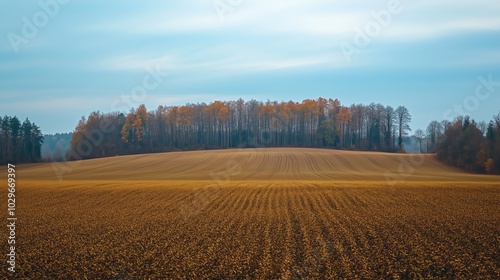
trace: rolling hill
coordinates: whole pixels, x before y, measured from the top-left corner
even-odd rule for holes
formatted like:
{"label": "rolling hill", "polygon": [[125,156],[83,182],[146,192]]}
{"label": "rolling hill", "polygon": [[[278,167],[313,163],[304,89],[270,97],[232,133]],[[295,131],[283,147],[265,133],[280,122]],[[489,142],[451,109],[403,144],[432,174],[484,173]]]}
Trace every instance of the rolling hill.
{"label": "rolling hill", "polygon": [[[65,163],[16,165],[16,213],[21,225],[17,232],[20,241],[18,266],[20,279],[496,279],[500,274],[498,259],[500,215],[498,211],[500,192],[498,176],[473,175],[445,166],[429,155],[411,155],[296,148],[272,148],[268,149],[222,150],[133,155]],[[7,198],[7,188],[1,188],[0,196]],[[0,217],[6,221],[7,210]]]}
{"label": "rolling hill", "polygon": [[[27,165],[17,171],[20,179],[37,180],[139,180],[204,181],[208,180],[255,181],[291,180],[296,181],[404,181],[465,182],[498,182],[498,177],[464,173],[460,170],[448,167],[435,159],[433,155],[419,155],[393,154],[374,152],[345,151],[322,149],[297,148],[268,148],[264,149],[242,149],[178,152],[124,156],[120,156],[65,163],[53,163]],[[57,176],[58,171],[61,176]]]}

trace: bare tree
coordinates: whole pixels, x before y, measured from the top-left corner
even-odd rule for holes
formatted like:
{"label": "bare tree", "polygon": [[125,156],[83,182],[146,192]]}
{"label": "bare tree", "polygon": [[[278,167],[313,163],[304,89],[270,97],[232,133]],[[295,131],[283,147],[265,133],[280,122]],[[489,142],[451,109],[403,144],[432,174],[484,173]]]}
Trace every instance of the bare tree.
{"label": "bare tree", "polygon": [[415,132],[414,136],[416,137],[419,142],[420,149],[420,153],[423,153],[422,148],[422,141],[425,136],[425,134],[423,130],[421,129],[417,129]]}
{"label": "bare tree", "polygon": [[385,143],[388,149],[389,148],[393,148],[394,144],[392,132],[394,125],[394,124],[396,117],[395,111],[391,106],[387,106],[385,109],[384,116],[385,136],[384,134],[385,139]]}
{"label": "bare tree", "polygon": [[411,122],[411,118],[412,118],[407,108],[403,106],[399,106],[395,111],[396,115],[396,121],[398,126],[399,132],[399,134],[398,143],[400,151],[402,149],[403,137],[407,135],[407,131],[411,131],[409,124]]}
{"label": "bare tree", "polygon": [[432,152],[433,153],[437,151],[437,146],[444,133],[444,128],[442,123],[436,121],[432,121],[428,126],[426,132],[430,142],[428,145],[428,150]]}
{"label": "bare tree", "polygon": [[[285,102],[272,101],[262,102],[256,100],[216,101],[209,103],[187,104],[183,106],[158,106],[157,110],[149,111],[142,105],[126,114],[119,112],[104,114],[94,112],[79,122],[74,131],[71,144],[73,150],[84,140],[89,132],[99,129],[99,125],[103,120],[117,128],[104,135],[99,144],[92,148],[88,155],[81,158],[89,158],[121,154],[178,150],[225,148],[245,146],[263,145],[271,147],[284,146],[332,147],[349,149],[393,151],[398,127],[400,132],[400,148],[403,137],[409,129],[408,123],[412,119],[405,107],[399,107],[397,111],[389,107],[373,103],[369,105],[355,104],[348,106],[342,105],[338,100],[320,98],[304,100],[300,102],[289,101]],[[10,124],[6,130],[0,122],[1,135],[12,134]],[[3,135],[0,139],[0,144],[13,146],[6,142]],[[1,155],[6,156],[4,150]]]}
{"label": "bare tree", "polygon": [[483,134],[484,135],[486,134],[488,125],[485,121],[480,121],[477,125],[477,127]]}

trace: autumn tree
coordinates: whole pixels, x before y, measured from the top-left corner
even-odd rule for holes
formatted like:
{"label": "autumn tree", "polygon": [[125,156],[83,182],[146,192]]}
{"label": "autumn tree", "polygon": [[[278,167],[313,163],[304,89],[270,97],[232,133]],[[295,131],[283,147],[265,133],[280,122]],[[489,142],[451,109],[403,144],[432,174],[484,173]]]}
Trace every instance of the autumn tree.
{"label": "autumn tree", "polygon": [[445,128],[444,135],[438,146],[437,153],[439,159],[451,165],[464,169],[468,171],[493,174],[500,174],[500,146],[500,137],[497,136],[500,128],[500,114],[494,117],[494,120],[490,122],[486,129],[486,135],[475,121],[470,119],[468,116],[456,118],[453,122],[444,122]]}
{"label": "autumn tree", "polygon": [[486,171],[490,174],[500,174],[500,112],[498,115],[494,116],[492,122],[491,120],[487,128],[485,149],[486,157],[485,167]]}
{"label": "autumn tree", "polygon": [[340,133],[341,145],[342,147],[346,147],[346,138],[347,124],[349,123],[350,119],[351,116],[348,108],[346,107],[342,107],[342,108],[338,115],[337,116],[337,120],[340,126]]}
{"label": "autumn tree", "polygon": [[[115,112],[104,114],[93,112],[86,118],[82,118],[76,127],[71,142],[71,148],[80,150],[84,155],[74,159],[147,152],[160,152],[183,149],[182,150],[261,146],[272,147],[293,146],[344,148],[364,150],[380,150],[393,151],[395,130],[397,126],[397,113],[393,108],[373,103],[369,105],[357,104],[344,107],[338,99],[317,98],[319,99],[306,99],[300,102],[290,101],[273,101],[261,102],[256,100],[216,101],[209,103],[186,104],[182,106],[158,106],[156,110],[148,112],[144,104],[127,113]],[[107,132],[96,141],[97,145],[88,146],[86,142],[93,139],[88,136],[102,121],[111,123],[114,129]],[[403,128],[410,128],[404,123]]]}
{"label": "autumn tree", "polygon": [[121,138],[123,142],[128,143],[134,144],[138,146],[142,146],[144,138],[147,134],[148,130],[147,126],[148,122],[148,118],[149,118],[147,110],[144,104],[141,104],[137,110],[132,109],[130,113],[128,114],[124,124],[121,130],[122,137]]}

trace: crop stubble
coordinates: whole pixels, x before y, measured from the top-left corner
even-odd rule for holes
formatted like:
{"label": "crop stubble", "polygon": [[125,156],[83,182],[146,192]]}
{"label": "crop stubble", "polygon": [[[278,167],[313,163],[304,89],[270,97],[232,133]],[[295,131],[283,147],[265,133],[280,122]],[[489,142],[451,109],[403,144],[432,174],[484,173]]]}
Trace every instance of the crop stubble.
{"label": "crop stubble", "polygon": [[49,182],[43,184],[28,181],[21,182],[19,212],[19,273],[26,278],[93,279],[127,275],[139,279],[154,278],[293,279],[326,277],[337,278],[421,277],[495,278],[499,276],[499,223],[498,205],[500,194],[496,185],[468,186],[443,185],[438,187],[404,184],[395,190],[384,186],[348,186],[333,183],[245,182],[230,184],[221,188],[217,197],[197,214],[185,221],[179,211],[179,205],[189,202],[195,189],[203,187],[203,183],[119,182],[96,181],[67,183]]}
{"label": "crop stubble", "polygon": [[[145,155],[84,161],[61,181],[57,180],[49,164],[29,165],[19,168],[18,197],[18,278],[33,279],[324,279],[416,279],[422,278],[496,279],[500,278],[500,213],[500,184],[497,177],[466,174],[444,166],[429,157],[402,181],[394,185],[387,184],[381,172],[395,172],[403,156],[378,153],[345,152],[308,149],[267,149],[259,151],[210,151]],[[228,181],[215,182],[209,172],[219,172],[235,161],[241,167],[227,174]],[[208,201],[199,201],[197,195],[207,187],[212,186]],[[187,216],[180,209],[188,204],[194,212]],[[2,189],[0,195],[7,196]]]}

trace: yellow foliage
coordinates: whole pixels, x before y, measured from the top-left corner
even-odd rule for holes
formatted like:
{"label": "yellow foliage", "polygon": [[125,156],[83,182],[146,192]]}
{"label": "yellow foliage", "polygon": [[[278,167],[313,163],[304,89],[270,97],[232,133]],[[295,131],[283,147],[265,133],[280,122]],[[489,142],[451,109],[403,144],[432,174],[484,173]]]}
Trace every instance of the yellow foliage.
{"label": "yellow foliage", "polygon": [[493,172],[494,160],[490,158],[490,159],[487,160],[484,166],[485,166],[485,169],[487,173],[492,174]]}

